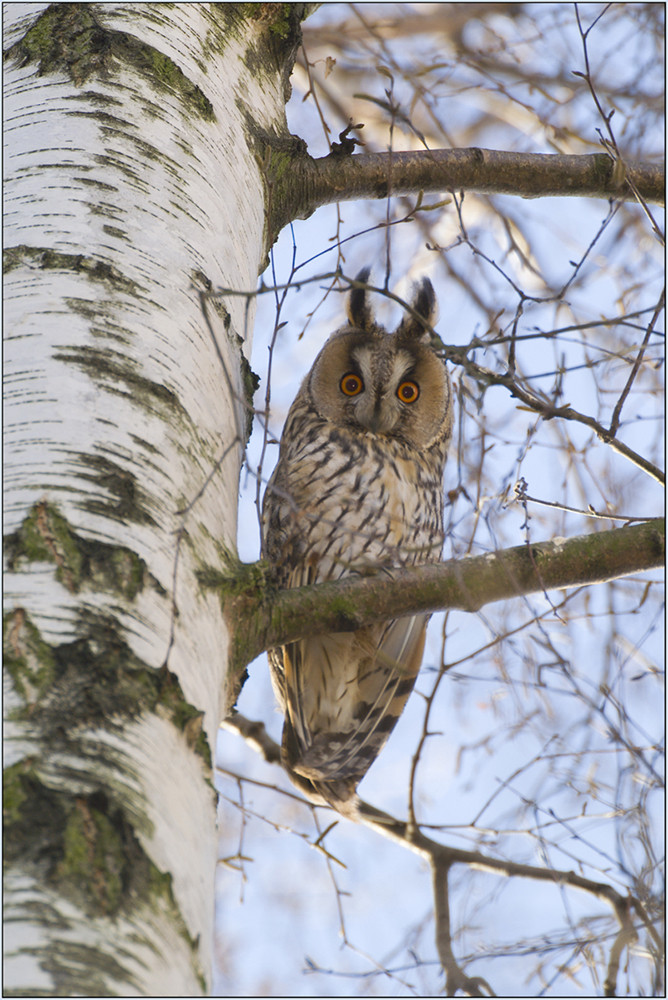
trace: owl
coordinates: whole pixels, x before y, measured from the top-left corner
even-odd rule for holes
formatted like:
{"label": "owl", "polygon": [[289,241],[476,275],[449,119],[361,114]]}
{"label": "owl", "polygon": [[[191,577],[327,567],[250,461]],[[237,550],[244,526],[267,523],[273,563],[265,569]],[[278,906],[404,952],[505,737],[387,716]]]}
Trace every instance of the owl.
{"label": "owl", "polygon": [[[293,588],[355,575],[383,572],[398,578],[403,567],[439,560],[443,541],[443,472],[452,429],[451,390],[444,363],[429,346],[429,329],[436,311],[432,283],[425,277],[415,291],[412,308],[392,335],[375,322],[367,300],[367,268],[360,273],[348,300],[348,323],[332,334],[322,348],[291,406],[282,435],[278,463],[265,491],[262,519],[263,551],[280,587]],[[421,663],[428,615],[419,613],[345,633],[330,633],[304,639],[269,651],[272,684],[284,717],[282,760],[293,782],[312,800],[351,815],[355,812],[356,788],[391,733],[412,690]]]}

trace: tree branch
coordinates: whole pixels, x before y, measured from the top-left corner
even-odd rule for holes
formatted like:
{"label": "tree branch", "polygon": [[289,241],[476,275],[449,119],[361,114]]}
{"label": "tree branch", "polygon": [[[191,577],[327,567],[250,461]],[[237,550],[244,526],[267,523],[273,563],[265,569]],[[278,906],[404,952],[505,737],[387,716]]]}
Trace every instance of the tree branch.
{"label": "tree branch", "polygon": [[318,207],[336,202],[410,194],[463,190],[492,194],[509,194],[529,198],[542,197],[639,198],[646,202],[664,203],[664,165],[645,162],[627,161],[621,168],[607,152],[579,155],[513,152],[474,148],[464,148],[338,155],[332,154],[317,160],[306,155],[291,156],[290,168],[267,169],[274,192],[271,230],[275,235],[291,220],[308,217]]}
{"label": "tree branch", "polygon": [[446,975],[446,988],[452,997],[458,989],[470,996],[491,996],[495,995],[487,982],[479,977],[469,978],[457,963],[452,949],[449,913],[447,875],[452,864],[461,863],[477,870],[487,871],[508,877],[525,878],[579,889],[607,902],[613,907],[620,929],[611,948],[605,984],[605,996],[616,996],[616,979],[623,949],[629,947],[637,938],[630,911],[635,910],[653,938],[657,937],[656,930],[649,921],[642,902],[630,894],[624,896],[611,885],[590,879],[575,872],[531,865],[491,856],[479,851],[451,847],[433,840],[408,824],[391,816],[360,800],[359,805],[359,818],[362,823],[428,860],[432,869],[432,883],[434,898],[437,950]]}
{"label": "tree branch", "polygon": [[[454,847],[441,843],[422,833],[414,824],[400,820],[362,800],[358,800],[358,821],[428,861],[432,869],[436,946],[446,977],[446,988],[450,997],[461,991],[470,996],[495,996],[494,991],[482,977],[468,977],[456,960],[452,946],[452,932],[450,921],[448,874],[453,864],[464,864],[471,868],[513,878],[522,878],[578,889],[606,902],[613,908],[620,929],[611,947],[604,989],[604,996],[616,996],[617,978],[622,952],[638,938],[631,914],[635,912],[657,945],[661,948],[661,940],[640,899],[630,894],[623,895],[613,885],[588,878],[577,872],[533,865],[493,856],[481,851]],[[254,722],[234,712],[223,724],[229,731],[237,731],[270,763],[280,763],[280,750],[260,722]]]}
{"label": "tree branch", "polygon": [[239,671],[263,650],[313,635],[331,632],[353,631],[368,625],[404,615],[450,608],[473,612],[489,603],[541,591],[599,583],[663,566],[665,554],[665,524],[661,518],[639,524],[571,538],[520,546],[488,554],[415,567],[398,568],[363,577],[354,576],[309,587],[272,591],[262,572],[261,564],[239,565],[236,574],[204,573],[201,583],[220,591],[223,610],[234,638],[233,664]]}
{"label": "tree branch", "polygon": [[449,889],[448,880],[450,863],[439,858],[432,858],[432,886],[434,902],[434,915],[436,946],[440,961],[446,976],[446,995],[453,998],[459,991],[470,997],[496,996],[489,985],[481,977],[469,978],[457,961],[452,946],[452,934],[450,916]]}

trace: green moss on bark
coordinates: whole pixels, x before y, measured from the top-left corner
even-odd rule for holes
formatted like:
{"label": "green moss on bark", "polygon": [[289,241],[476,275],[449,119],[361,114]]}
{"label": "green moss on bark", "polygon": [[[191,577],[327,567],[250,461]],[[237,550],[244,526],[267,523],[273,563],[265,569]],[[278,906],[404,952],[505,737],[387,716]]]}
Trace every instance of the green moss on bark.
{"label": "green moss on bark", "polygon": [[38,773],[30,761],[22,761],[5,770],[3,780],[4,861],[7,865],[19,861],[47,885],[55,889],[82,909],[90,918],[136,913],[138,902],[144,901],[152,907],[159,898],[171,910],[173,917],[192,947],[196,950],[196,944],[189,936],[174,900],[171,876],[159,870],[144,851],[124,809],[110,793],[100,790],[87,794],[70,793],[52,788]]}
{"label": "green moss on bark", "polygon": [[305,211],[304,206],[308,205],[312,177],[316,169],[315,162],[308,153],[306,143],[298,137],[287,133],[281,134],[263,129],[244,108],[245,129],[248,143],[255,155],[265,187],[265,203],[267,207],[264,238],[267,253],[285,225],[297,218],[307,218],[313,210]]}
{"label": "green moss on bark", "polygon": [[195,85],[171,59],[152,46],[126,33],[104,27],[98,19],[98,4],[56,3],[48,6],[36,19],[24,36],[7,50],[4,58],[17,61],[22,65],[37,64],[39,75],[64,73],[79,87],[91,77],[106,77],[116,72],[119,65],[129,67],[142,74],[156,91],[169,91],[179,98],[188,114],[209,121],[216,120],[211,103],[199,87]]}
{"label": "green moss on bark", "polygon": [[[113,818],[84,797],[77,797],[68,817],[63,832],[62,859],[55,872],[56,880],[70,889],[80,890],[81,900],[87,909],[104,914],[116,914],[122,906],[124,892],[124,882],[128,881],[130,862],[134,861],[133,870],[137,867],[139,845],[123,820],[120,812]],[[136,870],[132,872],[136,881]]]}
{"label": "green moss on bark", "polygon": [[253,563],[243,563],[230,551],[221,547],[220,556],[224,569],[205,566],[196,574],[201,590],[213,590],[218,594],[222,610],[230,628],[230,638],[228,679],[231,694],[230,703],[235,703],[248,676],[246,666],[253,657],[248,653],[252,639],[264,626],[265,618],[271,615],[272,602],[277,593],[269,565],[263,560]]}
{"label": "green moss on bark", "polygon": [[128,548],[89,540],[76,533],[54,505],[42,500],[34,505],[19,528],[4,539],[8,568],[13,570],[38,561],[56,564],[55,577],[73,594],[85,589],[102,590],[115,593],[131,602],[148,582],[165,593],[148,571],[145,562]]}
{"label": "green moss on bark", "polygon": [[205,567],[197,573],[197,578],[202,589],[212,589],[217,591],[223,602],[232,597],[246,597],[264,604],[265,595],[269,600],[274,591],[269,564],[262,560],[251,563],[244,563],[233,553],[222,547],[220,553],[223,569],[212,567]]}
{"label": "green moss on bark", "polygon": [[58,748],[67,740],[67,732],[92,728],[119,729],[126,721],[161,709],[184,736],[188,745],[211,767],[211,751],[202,725],[203,713],[185,699],[177,677],[165,667],[158,669],[149,666],[136,657],[124,639],[122,626],[109,614],[91,611],[81,612],[77,627],[80,637],[73,641],[55,645],[46,642],[23,608],[17,608],[7,614],[4,621],[4,654],[6,666],[23,705],[12,710],[13,718],[28,719],[41,731],[42,739]]}
{"label": "green moss on bark", "polygon": [[53,270],[85,273],[86,277],[106,285],[110,290],[126,292],[127,294],[136,295],[139,289],[138,284],[125,276],[112,264],[81,254],[68,254],[49,248],[20,245],[14,247],[5,248],[3,252],[3,275],[25,265],[31,268],[38,267],[45,271]]}
{"label": "green moss on bark", "polygon": [[[80,611],[74,640],[52,646],[46,642],[24,609],[19,607],[6,614],[3,625],[4,662],[23,705],[13,713],[39,726],[47,740],[62,732],[65,718],[69,727],[118,727],[126,719],[163,707],[179,730],[184,733],[188,744],[211,766],[211,753],[202,725],[203,713],[185,700],[177,678],[165,667],[155,670],[136,657],[126,641],[122,624],[109,612],[86,609]],[[4,540],[8,566],[11,571],[36,563],[55,563],[55,576],[72,594],[87,590],[114,594],[131,603],[146,585],[150,585],[162,595],[166,592],[148,571],[145,562],[128,548],[91,541],[76,533],[61,513],[45,500],[34,505],[19,528]]]}
{"label": "green moss on bark", "polygon": [[3,617],[3,649],[4,665],[12,679],[15,690],[26,706],[38,703],[53,683],[57,670],[56,661],[48,644],[43,641],[39,632],[23,609],[18,609]]}

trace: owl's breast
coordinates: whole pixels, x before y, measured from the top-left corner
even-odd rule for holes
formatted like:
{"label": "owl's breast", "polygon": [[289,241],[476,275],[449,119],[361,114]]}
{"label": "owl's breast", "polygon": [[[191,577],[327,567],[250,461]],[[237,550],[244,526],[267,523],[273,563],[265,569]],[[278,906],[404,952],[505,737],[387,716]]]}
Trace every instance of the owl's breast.
{"label": "owl's breast", "polygon": [[431,471],[425,459],[400,442],[377,435],[353,433],[338,427],[324,426],[317,435],[293,439],[289,452],[282,455],[269,487],[265,503],[266,539],[268,548],[280,538],[283,553],[278,557],[274,547],[272,561],[292,565],[291,578],[281,581],[291,586],[337,578],[352,572],[370,572],[382,567],[393,567],[438,559],[442,542],[442,484],[439,470]]}

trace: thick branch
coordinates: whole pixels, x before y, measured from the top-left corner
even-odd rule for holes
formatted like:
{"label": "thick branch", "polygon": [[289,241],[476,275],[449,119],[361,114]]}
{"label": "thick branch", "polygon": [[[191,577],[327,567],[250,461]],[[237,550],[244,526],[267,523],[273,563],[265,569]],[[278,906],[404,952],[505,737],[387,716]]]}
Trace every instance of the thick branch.
{"label": "thick branch", "polygon": [[317,160],[307,156],[291,157],[290,169],[280,171],[273,180],[274,187],[272,231],[277,233],[287,222],[310,215],[317,207],[335,202],[398,195],[463,190],[493,194],[510,194],[527,198],[546,197],[634,198],[634,192],[646,202],[664,203],[664,166],[647,162],[626,162],[622,170],[606,152],[581,155],[526,153],[475,148],[465,148],[328,156]]}
{"label": "thick branch", "polygon": [[658,519],[623,528],[507,549],[499,552],[417,567],[407,567],[364,577],[351,576],[334,582],[274,592],[253,585],[231,593],[231,587],[222,585],[224,612],[235,637],[235,665],[240,669],[265,649],[316,634],[354,630],[373,623],[408,614],[431,612],[448,608],[474,612],[489,603],[535,592],[599,583],[663,566],[665,554],[665,523]]}

